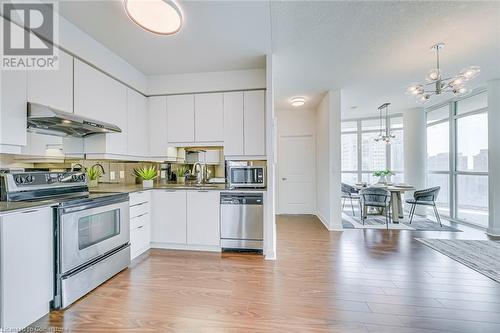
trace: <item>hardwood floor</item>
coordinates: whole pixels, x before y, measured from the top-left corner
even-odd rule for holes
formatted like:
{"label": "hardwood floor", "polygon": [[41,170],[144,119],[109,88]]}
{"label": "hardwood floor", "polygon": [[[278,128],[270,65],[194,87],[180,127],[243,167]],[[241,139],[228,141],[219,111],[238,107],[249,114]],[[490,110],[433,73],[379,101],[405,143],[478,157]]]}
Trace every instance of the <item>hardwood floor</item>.
{"label": "hardwood floor", "polygon": [[160,250],[152,250],[134,262],[129,269],[121,273],[64,311],[55,311],[31,326],[42,330],[77,332],[364,332],[500,332],[500,285],[482,275],[415,241],[414,237],[486,239],[484,233],[469,228],[464,232],[422,232],[399,230],[347,230],[343,232],[328,232],[314,216],[281,216],[277,218],[278,261],[265,261],[261,256],[244,254],[221,254]]}

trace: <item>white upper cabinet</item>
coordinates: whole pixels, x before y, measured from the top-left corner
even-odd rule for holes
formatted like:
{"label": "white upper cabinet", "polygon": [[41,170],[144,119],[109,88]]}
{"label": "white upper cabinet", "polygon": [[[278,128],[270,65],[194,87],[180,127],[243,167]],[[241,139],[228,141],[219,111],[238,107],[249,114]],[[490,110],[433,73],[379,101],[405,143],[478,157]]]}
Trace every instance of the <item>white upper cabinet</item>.
{"label": "white upper cabinet", "polygon": [[223,93],[209,93],[205,94],[195,94],[195,142],[222,142],[224,138],[223,126],[224,122],[223,115]]}
{"label": "white upper cabinet", "polygon": [[131,124],[128,127],[128,155],[137,156],[149,156],[149,115],[148,111],[147,98],[134,90],[127,88],[127,108],[128,124]]}
{"label": "white upper cabinet", "polygon": [[27,75],[26,71],[8,70],[4,71],[0,70],[0,78],[1,82],[0,89],[0,145],[7,145],[24,146],[27,142],[27,114],[26,95]]}
{"label": "white upper cabinet", "polygon": [[59,54],[58,70],[38,70],[28,71],[27,86],[27,98],[28,102],[36,103],[49,106],[62,111],[73,113],[73,57],[61,50],[60,49]]}
{"label": "white upper cabinet", "polygon": [[122,133],[112,133],[101,135],[94,135],[85,139],[85,152],[87,153],[127,155],[127,88],[122,84],[101,72],[76,59],[74,61],[74,113],[83,116],[117,125],[122,131]]}
{"label": "white upper cabinet", "polygon": [[191,245],[206,246],[220,246],[220,194],[216,191],[189,191],[187,194],[187,243]]}
{"label": "white upper cabinet", "polygon": [[254,91],[248,91],[244,92],[244,154],[248,156],[261,156],[266,154],[265,145],[265,91],[261,90]]}
{"label": "white upper cabinet", "polygon": [[195,132],[194,128],[195,120],[194,95],[187,95],[167,96],[167,123],[168,143],[191,143],[195,141]]}
{"label": "white upper cabinet", "polygon": [[[27,75],[26,71],[16,70],[0,70],[0,153],[21,153],[21,146],[26,145],[27,141],[26,129],[27,125],[26,97]],[[18,25],[11,25],[13,32],[21,34],[24,33]],[[0,23],[3,27],[4,19],[0,14]]]}
{"label": "white upper cabinet", "polygon": [[244,127],[243,92],[230,92],[224,94],[224,155],[244,155],[244,133],[243,129]]}
{"label": "white upper cabinet", "polygon": [[167,98],[163,96],[148,97],[149,137],[150,156],[155,157],[160,157],[167,156],[168,143],[167,124]]}

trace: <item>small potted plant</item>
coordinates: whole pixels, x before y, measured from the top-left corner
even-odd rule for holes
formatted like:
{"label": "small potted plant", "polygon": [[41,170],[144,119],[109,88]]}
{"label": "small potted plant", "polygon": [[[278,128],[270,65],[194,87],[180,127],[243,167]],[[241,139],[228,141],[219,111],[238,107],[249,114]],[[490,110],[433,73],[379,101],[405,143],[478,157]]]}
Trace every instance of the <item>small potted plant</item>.
{"label": "small potted plant", "polygon": [[375,171],[373,174],[374,176],[379,177],[378,183],[384,184],[388,184],[386,183],[390,182],[390,178],[393,174],[393,172],[388,169],[383,170]]}
{"label": "small potted plant", "polygon": [[94,166],[87,169],[86,172],[88,180],[88,186],[90,187],[94,187],[98,186],[98,181],[99,179],[102,175],[102,170],[99,169]]}
{"label": "small potted plant", "polygon": [[142,167],[135,168],[134,171],[134,175],[142,179],[142,183],[145,188],[153,187],[153,180],[158,177],[158,172],[155,166],[140,166]]}
{"label": "small potted plant", "polygon": [[182,165],[178,167],[176,172],[177,182],[177,183],[182,184],[186,183],[185,182],[186,175],[187,171],[187,167],[183,165]]}

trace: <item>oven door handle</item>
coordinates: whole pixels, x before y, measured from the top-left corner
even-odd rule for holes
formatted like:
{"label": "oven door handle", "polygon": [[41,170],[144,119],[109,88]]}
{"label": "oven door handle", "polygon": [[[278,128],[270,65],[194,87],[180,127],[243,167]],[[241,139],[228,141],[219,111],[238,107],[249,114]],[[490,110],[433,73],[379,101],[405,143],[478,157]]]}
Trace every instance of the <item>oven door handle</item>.
{"label": "oven door handle", "polygon": [[129,201],[128,194],[126,197],[120,196],[117,198],[98,198],[84,204],[76,204],[69,206],[59,208],[60,214],[72,213],[84,210],[115,204],[121,203],[125,203]]}

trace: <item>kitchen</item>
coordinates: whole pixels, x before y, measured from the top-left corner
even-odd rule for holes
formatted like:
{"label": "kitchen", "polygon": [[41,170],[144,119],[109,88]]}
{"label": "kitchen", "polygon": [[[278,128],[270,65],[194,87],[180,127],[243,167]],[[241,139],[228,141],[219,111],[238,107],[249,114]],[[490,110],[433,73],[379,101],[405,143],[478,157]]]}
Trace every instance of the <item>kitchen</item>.
{"label": "kitchen", "polygon": [[[67,308],[81,297],[137,260],[151,248],[217,252],[233,250],[261,253],[265,259],[275,259],[274,222],[269,159],[274,155],[269,147],[272,134],[268,130],[271,119],[265,69],[210,73],[212,80],[207,82],[204,74],[186,74],[183,84],[151,88],[122,60],[109,64],[117,57],[60,15],[59,24],[63,25],[59,43],[53,47],[58,57],[58,70],[32,71],[1,71],[2,84],[0,149],[2,176],[0,211],[1,263],[0,278],[1,290],[0,327],[22,329],[54,309]],[[142,166],[153,166],[158,173],[151,188],[132,177],[133,170]],[[88,170],[95,170],[98,164],[102,170],[99,184],[91,187]],[[179,171],[183,167],[189,170],[184,184]],[[85,47],[73,43],[75,35],[87,43]],[[188,89],[182,86],[191,79]],[[30,245],[20,249],[19,243]],[[67,30],[74,35],[65,37]]]}
{"label": "kitchen", "polygon": [[281,332],[500,332],[498,262],[500,223],[500,189],[496,175],[500,173],[500,116],[494,111],[500,107],[499,2],[337,1],[3,0],[0,9],[0,332]]}

